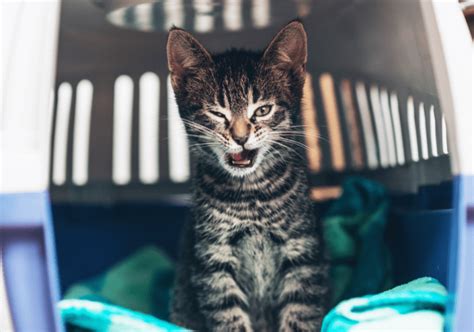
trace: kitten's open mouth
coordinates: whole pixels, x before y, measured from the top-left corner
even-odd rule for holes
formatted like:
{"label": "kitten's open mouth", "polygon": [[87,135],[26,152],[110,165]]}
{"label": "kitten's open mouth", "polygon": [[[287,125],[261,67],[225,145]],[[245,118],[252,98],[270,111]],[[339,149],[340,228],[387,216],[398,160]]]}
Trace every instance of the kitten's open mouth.
{"label": "kitten's open mouth", "polygon": [[253,166],[255,158],[257,154],[257,150],[243,150],[242,152],[233,154],[231,153],[227,154],[227,162],[232,166],[240,168],[248,168]]}

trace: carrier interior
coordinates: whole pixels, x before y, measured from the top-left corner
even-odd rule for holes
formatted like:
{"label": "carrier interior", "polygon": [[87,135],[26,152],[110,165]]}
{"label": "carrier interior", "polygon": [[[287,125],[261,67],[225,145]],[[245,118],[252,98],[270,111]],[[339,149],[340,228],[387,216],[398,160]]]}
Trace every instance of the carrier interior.
{"label": "carrier interior", "polygon": [[448,284],[452,181],[445,122],[439,101],[420,3],[416,1],[339,0],[303,1],[229,1],[212,5],[214,14],[203,17],[191,1],[178,2],[174,9],[172,1],[157,2],[146,9],[114,11],[113,2],[64,0],[61,11],[52,149],[51,191],[57,253],[62,293],[74,283],[99,274],[143,245],[155,244],[175,259],[180,229],[189,215],[189,196],[192,162],[188,155],[186,142],[168,81],[165,49],[167,24],[178,23],[192,31],[207,48],[215,52],[232,47],[262,49],[283,24],[297,16],[302,18],[309,35],[308,92],[302,112],[302,123],[310,129],[306,137],[308,166],[316,208],[322,214],[330,199],[334,198],[343,179],[354,174],[375,180],[386,186],[392,199],[389,224],[386,235],[394,259],[394,280],[398,284],[423,276],[437,277],[444,285]]}

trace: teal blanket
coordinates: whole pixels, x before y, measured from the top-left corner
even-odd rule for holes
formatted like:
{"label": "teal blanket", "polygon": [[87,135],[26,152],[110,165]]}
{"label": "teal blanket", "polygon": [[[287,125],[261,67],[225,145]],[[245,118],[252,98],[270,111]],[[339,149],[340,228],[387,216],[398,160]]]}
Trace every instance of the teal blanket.
{"label": "teal blanket", "polygon": [[444,321],[443,315],[447,301],[447,293],[444,287],[436,280],[431,277],[421,278],[379,294],[349,299],[338,304],[325,318],[323,322],[322,332],[335,332],[380,331],[390,329],[394,331],[414,331],[418,330],[442,332]]}
{"label": "teal blanket", "polygon": [[332,298],[333,306],[343,299],[377,293],[393,287],[390,255],[384,238],[387,221],[387,216],[389,203],[387,195],[383,186],[375,182],[359,177],[353,177],[346,180],[343,184],[343,192],[341,197],[332,203],[323,219],[324,238],[331,264]]}
{"label": "teal blanket", "polygon": [[70,299],[60,301],[59,307],[63,321],[73,325],[82,329],[104,332],[160,332],[185,331],[187,330],[149,315],[137,312],[113,305],[95,301]]}
{"label": "teal blanket", "polygon": [[169,306],[171,291],[174,279],[174,265],[171,259],[168,258],[165,253],[151,245],[143,247],[122,261],[111,267],[107,271],[102,274],[84,281],[75,285],[68,289],[64,297],[66,299],[77,299],[88,300],[116,305],[116,306],[147,314],[166,320],[169,315]]}
{"label": "teal blanket", "polygon": [[[432,278],[424,277],[379,294],[349,299],[338,304],[325,318],[323,322],[322,332],[348,332],[381,331],[386,330],[388,326],[394,331],[415,331],[419,329],[432,332],[442,332],[444,320],[443,315],[447,300],[447,293],[444,287]],[[126,331],[147,332],[158,332],[183,331],[184,329],[151,316],[115,306],[99,302],[84,300],[61,300],[59,306],[64,321],[79,327],[94,331],[107,332],[122,332]]]}

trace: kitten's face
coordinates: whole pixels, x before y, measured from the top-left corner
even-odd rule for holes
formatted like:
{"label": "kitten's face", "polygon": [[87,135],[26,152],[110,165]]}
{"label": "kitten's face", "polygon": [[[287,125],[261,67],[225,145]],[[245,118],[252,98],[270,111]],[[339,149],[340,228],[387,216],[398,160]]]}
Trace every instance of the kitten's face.
{"label": "kitten's face", "polygon": [[235,50],[212,57],[189,33],[179,29],[171,29],[168,44],[168,60],[173,86],[181,116],[185,124],[191,148],[199,151],[198,156],[211,161],[216,160],[226,171],[235,176],[244,176],[253,173],[265,159],[274,156],[276,152],[291,148],[289,141],[300,104],[306,59],[306,35],[300,22],[292,22],[281,30],[262,54]]}

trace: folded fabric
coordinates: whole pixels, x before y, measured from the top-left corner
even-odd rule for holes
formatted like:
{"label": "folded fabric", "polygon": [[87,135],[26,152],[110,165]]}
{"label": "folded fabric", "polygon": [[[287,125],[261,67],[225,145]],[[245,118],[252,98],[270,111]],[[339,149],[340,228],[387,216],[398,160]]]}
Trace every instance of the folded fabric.
{"label": "folded fabric", "polygon": [[90,331],[99,332],[158,332],[185,331],[185,329],[151,316],[109,304],[94,301],[84,300],[62,300],[58,305],[63,321],[68,324]]}
{"label": "folded fabric", "polygon": [[324,237],[331,265],[332,301],[333,305],[344,299],[376,293],[388,289],[393,286],[391,275],[391,265],[389,252],[384,240],[385,227],[387,222],[388,198],[383,186],[375,182],[359,177],[353,177],[346,180],[343,184],[343,192],[340,198],[332,203],[323,219],[323,225]]}
{"label": "folded fabric", "polygon": [[160,250],[153,246],[145,246],[133,254],[109,269],[109,270],[98,276],[84,281],[71,287],[66,293],[64,299],[84,299],[108,303],[155,316],[163,319],[167,319],[169,315],[169,305],[170,297],[174,276],[174,266],[170,259]]}
{"label": "folded fabric", "polygon": [[393,331],[415,331],[419,329],[426,331],[443,331],[443,315],[447,300],[447,290],[434,278],[424,277],[379,294],[350,299],[342,302],[327,314],[323,321],[322,332],[340,332],[383,331],[389,329]]}

